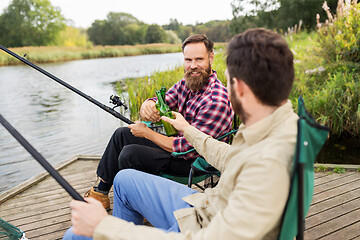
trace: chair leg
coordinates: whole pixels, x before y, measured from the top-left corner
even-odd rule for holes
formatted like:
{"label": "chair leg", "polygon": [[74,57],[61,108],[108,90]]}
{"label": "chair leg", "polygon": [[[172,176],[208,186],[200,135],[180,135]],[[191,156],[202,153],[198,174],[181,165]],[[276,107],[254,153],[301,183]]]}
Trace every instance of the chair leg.
{"label": "chair leg", "polygon": [[192,180],[194,172],[194,169],[191,167],[189,175],[188,183],[188,187],[191,188],[192,184]]}
{"label": "chair leg", "polygon": [[205,189],[205,188],[196,183],[195,186],[196,186],[202,190],[203,192]]}

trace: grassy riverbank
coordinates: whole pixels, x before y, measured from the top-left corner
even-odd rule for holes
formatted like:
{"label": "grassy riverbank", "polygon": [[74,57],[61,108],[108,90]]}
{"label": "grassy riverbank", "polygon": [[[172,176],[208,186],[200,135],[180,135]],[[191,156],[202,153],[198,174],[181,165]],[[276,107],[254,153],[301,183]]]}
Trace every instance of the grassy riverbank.
{"label": "grassy riverbank", "polygon": [[[136,45],[132,46],[128,45],[122,46],[96,46],[87,48],[85,47],[32,47],[10,48],[10,50],[21,56],[25,56],[26,59],[34,63],[45,63],[66,61],[73,60],[97,58],[119,57],[152,54],[159,54],[168,53],[181,52],[181,44],[162,44],[154,44]],[[0,50],[0,66],[22,64],[19,60]],[[215,43],[215,49],[220,49],[224,48],[225,43]]]}
{"label": "grassy riverbank", "polygon": [[[99,58],[116,57],[130,56],[150,54],[157,54],[179,52],[181,51],[181,44],[147,44],[145,45],[123,46],[96,46],[88,48],[82,47],[32,47],[12,48],[11,50],[21,56],[26,55],[26,59],[35,63],[44,63],[65,61],[81,59]],[[20,64],[21,62],[5,52],[1,51],[0,54],[0,66]]]}

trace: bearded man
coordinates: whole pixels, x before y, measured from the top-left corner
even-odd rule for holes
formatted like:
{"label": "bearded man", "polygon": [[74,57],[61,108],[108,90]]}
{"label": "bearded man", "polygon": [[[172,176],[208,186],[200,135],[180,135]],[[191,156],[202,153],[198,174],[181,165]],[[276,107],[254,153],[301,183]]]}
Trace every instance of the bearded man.
{"label": "bearded man", "polygon": [[[189,37],[182,43],[182,50],[184,57],[184,77],[166,92],[166,102],[171,110],[180,112],[190,124],[202,132],[216,138],[231,130],[233,115],[226,87],[217,79],[217,73],[211,67],[214,57],[213,42],[204,35],[197,34]],[[168,137],[153,131],[139,120],[127,127],[118,128],[112,136],[101,159],[97,169],[97,174],[100,179],[98,186],[91,189],[85,193],[85,197],[92,197],[100,201],[107,210],[110,206],[108,194],[116,174],[121,170],[130,168],[157,175],[165,173],[175,174],[179,176],[188,176],[191,164],[199,155],[195,151],[180,158],[171,156],[171,152],[184,152],[192,148],[181,132],[176,137]],[[156,122],[160,120],[160,115],[155,106],[156,98],[145,100],[141,107],[140,114],[142,120]]]}

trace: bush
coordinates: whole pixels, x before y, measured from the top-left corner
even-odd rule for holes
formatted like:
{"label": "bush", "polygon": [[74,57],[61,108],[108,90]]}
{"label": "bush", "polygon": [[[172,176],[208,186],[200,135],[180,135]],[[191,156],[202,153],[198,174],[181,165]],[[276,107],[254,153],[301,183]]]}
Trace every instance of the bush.
{"label": "bush", "polygon": [[316,50],[311,54],[315,59],[317,53],[321,60],[323,72],[314,74],[297,73],[297,77],[299,81],[295,83],[295,93],[293,96],[303,94],[306,101],[308,110],[322,123],[331,127],[331,135],[346,135],[360,136],[360,63],[360,5],[354,2],[351,4],[339,0],[337,10],[337,15],[333,16],[330,11],[325,2],[323,7],[327,14],[328,18],[324,24],[321,25],[318,18],[318,23],[319,33],[317,38],[318,44],[315,48]]}
{"label": "bush", "polygon": [[321,23],[318,23],[319,27],[319,40],[321,47],[321,53],[328,61],[333,62],[340,60],[360,63],[360,3],[357,5],[355,0],[352,4],[339,1],[337,9],[337,14],[334,18],[331,14],[330,11],[325,2],[323,6],[324,10],[327,12],[328,18],[325,24],[320,27]]}

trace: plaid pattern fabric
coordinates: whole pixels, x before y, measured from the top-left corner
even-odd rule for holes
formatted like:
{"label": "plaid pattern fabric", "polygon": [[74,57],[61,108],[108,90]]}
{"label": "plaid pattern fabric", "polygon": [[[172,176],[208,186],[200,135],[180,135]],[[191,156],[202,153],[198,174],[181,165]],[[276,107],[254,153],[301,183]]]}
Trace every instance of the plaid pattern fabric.
{"label": "plaid pattern fabric", "polygon": [[[189,123],[201,131],[215,138],[216,138],[230,131],[232,126],[233,114],[230,104],[228,93],[226,87],[218,80],[216,71],[213,71],[213,73],[209,78],[208,84],[198,91],[192,91],[186,87],[185,79],[182,79],[166,92],[166,102],[172,110],[180,112]],[[180,132],[173,142],[173,152],[185,152],[192,148],[192,147],[183,136],[183,132]],[[196,152],[192,152],[183,157],[185,160],[193,160],[199,156]],[[156,101],[156,98],[150,99]]]}

